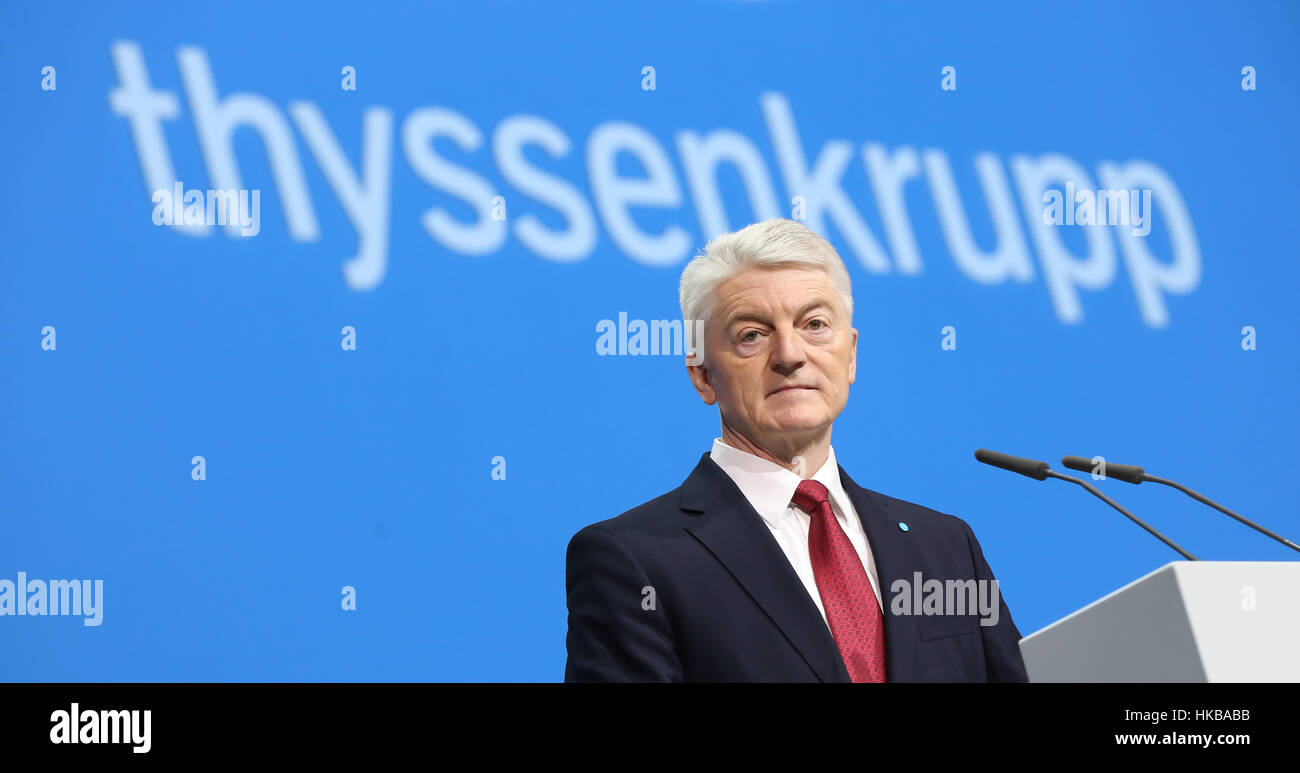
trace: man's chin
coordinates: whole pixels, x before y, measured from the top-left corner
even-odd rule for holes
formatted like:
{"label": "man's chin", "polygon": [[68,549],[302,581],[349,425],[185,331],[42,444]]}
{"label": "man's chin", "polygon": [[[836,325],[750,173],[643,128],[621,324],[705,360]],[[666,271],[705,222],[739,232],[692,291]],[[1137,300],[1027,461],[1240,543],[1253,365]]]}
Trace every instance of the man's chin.
{"label": "man's chin", "polygon": [[804,435],[821,431],[830,425],[834,419],[829,419],[823,414],[814,415],[795,413],[797,414],[778,416],[772,424],[775,432],[782,435]]}

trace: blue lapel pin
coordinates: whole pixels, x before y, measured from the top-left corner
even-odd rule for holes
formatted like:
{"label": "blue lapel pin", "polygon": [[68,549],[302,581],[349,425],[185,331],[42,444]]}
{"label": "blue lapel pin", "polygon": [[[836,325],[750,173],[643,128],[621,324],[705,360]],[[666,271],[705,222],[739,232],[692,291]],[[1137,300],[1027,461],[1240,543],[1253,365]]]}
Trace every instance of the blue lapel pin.
{"label": "blue lapel pin", "polygon": [[905,532],[909,532],[909,527],[907,523],[903,522],[899,522],[898,527],[901,531]]}

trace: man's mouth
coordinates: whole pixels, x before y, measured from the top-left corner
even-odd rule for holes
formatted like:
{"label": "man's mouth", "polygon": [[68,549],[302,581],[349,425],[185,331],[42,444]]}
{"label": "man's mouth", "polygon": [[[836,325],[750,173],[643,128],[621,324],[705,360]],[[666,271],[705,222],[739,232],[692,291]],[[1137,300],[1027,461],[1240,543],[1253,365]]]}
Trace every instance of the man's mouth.
{"label": "man's mouth", "polygon": [[815,387],[807,385],[787,385],[771,392],[768,396],[771,396],[789,391],[804,390],[814,390]]}

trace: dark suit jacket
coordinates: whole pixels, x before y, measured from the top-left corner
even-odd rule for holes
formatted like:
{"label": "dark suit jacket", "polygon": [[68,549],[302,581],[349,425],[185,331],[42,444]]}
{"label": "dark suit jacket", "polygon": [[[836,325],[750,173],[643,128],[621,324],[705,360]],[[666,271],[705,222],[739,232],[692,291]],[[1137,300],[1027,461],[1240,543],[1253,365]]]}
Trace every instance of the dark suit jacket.
{"label": "dark suit jacket", "polygon": [[[682,486],[621,515],[583,528],[569,541],[566,562],[568,625],[565,681],[712,682],[850,682],[849,676],[828,626],[773,535],[733,481],[706,453]],[[992,573],[971,530],[964,520],[858,487],[840,467],[841,481],[864,525],[877,571],[884,605],[887,681],[1027,681],[1018,643],[1021,637],[1001,596],[997,625],[981,626],[979,615],[892,615],[890,586],[899,578],[912,585],[918,571],[924,580],[993,580]]]}

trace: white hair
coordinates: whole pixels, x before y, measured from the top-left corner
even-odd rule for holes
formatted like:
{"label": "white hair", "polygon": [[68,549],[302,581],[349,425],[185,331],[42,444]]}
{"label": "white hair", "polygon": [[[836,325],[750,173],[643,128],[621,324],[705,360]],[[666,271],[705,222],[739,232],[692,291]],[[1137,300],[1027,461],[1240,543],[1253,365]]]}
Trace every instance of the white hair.
{"label": "white hair", "polygon": [[[773,269],[798,267],[819,269],[826,273],[832,286],[839,295],[851,323],[853,311],[853,303],[850,277],[842,259],[830,243],[802,223],[782,218],[775,218],[752,224],[735,232],[726,232],[709,241],[703,250],[686,265],[681,276],[679,294],[684,326],[690,326],[698,321],[701,327],[715,310],[717,288],[726,281],[751,268]],[[701,364],[708,354],[701,351]]]}

